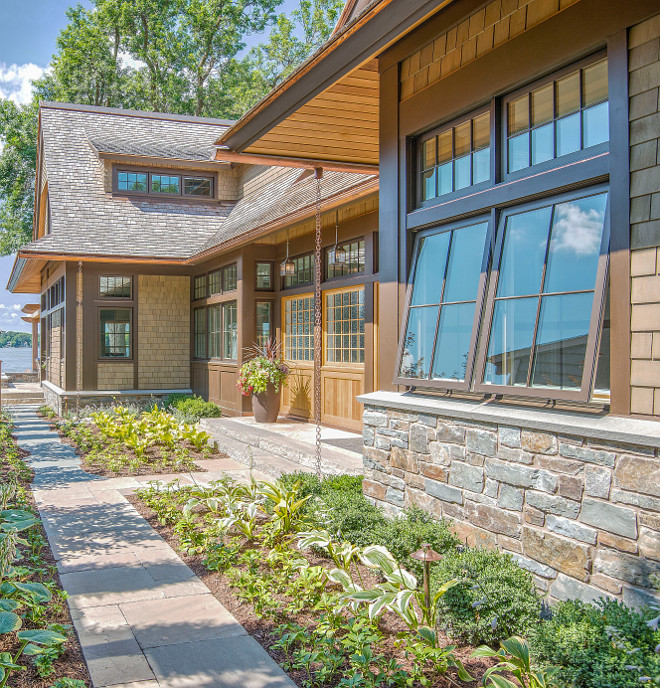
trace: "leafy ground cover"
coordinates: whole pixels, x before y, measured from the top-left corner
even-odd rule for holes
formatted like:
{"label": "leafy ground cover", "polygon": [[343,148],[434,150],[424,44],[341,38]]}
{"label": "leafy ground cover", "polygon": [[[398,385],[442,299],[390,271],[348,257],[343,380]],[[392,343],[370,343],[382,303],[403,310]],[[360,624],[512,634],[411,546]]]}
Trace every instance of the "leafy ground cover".
{"label": "leafy ground cover", "polygon": [[71,443],[81,456],[83,470],[91,473],[107,476],[160,474],[202,470],[194,462],[208,458],[217,451],[209,444],[210,436],[193,425],[179,420],[172,414],[156,406],[148,410],[126,406],[115,406],[105,410],[92,410],[78,416],[70,415],[58,418],[50,408],[45,406],[40,409],[41,415],[50,419],[60,435]]}
{"label": "leafy ground cover", "polygon": [[66,602],[66,594],[61,588],[54,560],[29,489],[33,474],[23,460],[25,453],[17,447],[11,435],[11,419],[3,414],[0,418],[0,686],[10,688],[83,688],[91,685],[78,641],[72,626]]}
{"label": "leafy ground cover", "polygon": [[[427,600],[420,576],[404,568],[383,544],[353,544],[342,538],[346,514],[362,507],[361,479],[344,476],[319,483],[312,477],[285,476],[280,482],[240,485],[227,478],[208,487],[150,484],[131,500],[166,539],[175,544],[188,564],[300,686],[306,688],[400,686],[404,687],[475,685],[474,681],[499,688],[518,671],[528,688],[552,687],[551,670],[542,670],[530,661],[528,644],[521,639],[506,638],[499,655],[494,649],[452,645],[438,603],[464,578],[445,580]],[[406,561],[427,537],[448,557],[455,556],[457,542],[444,522],[434,522],[415,510],[393,523],[369,511],[364,523],[374,537],[399,545],[399,556]],[[367,536],[353,516],[348,524],[351,534],[366,540]],[[531,677],[536,670],[542,683]]]}

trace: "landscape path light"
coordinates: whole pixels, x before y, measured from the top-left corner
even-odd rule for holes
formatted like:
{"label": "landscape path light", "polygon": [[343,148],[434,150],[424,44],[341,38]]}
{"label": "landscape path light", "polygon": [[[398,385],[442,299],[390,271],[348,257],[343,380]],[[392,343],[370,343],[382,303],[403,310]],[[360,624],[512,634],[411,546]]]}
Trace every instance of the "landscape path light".
{"label": "landscape path light", "polygon": [[430,563],[442,560],[443,556],[434,550],[432,548],[430,543],[421,543],[421,549],[411,554],[411,557],[416,560],[423,562],[423,582],[425,603],[427,610],[430,610],[430,603],[431,599],[430,590]]}

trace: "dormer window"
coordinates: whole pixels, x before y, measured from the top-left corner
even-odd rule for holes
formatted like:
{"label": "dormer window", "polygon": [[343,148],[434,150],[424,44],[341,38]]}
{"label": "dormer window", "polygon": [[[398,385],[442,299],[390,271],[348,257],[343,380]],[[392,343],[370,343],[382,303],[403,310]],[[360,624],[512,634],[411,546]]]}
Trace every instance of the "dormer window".
{"label": "dormer window", "polygon": [[214,188],[213,177],[194,174],[173,174],[169,172],[157,171],[134,171],[115,169],[114,176],[114,191],[122,193],[174,197],[183,197],[199,199],[214,199]]}

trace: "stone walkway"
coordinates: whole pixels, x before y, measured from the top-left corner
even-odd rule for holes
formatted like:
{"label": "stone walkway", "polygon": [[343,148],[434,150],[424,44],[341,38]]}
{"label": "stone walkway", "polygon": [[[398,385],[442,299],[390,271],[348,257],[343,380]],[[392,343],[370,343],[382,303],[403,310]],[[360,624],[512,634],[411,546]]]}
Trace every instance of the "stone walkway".
{"label": "stone walkway", "polygon": [[228,458],[204,462],[210,472],[165,476],[108,479],[82,472],[79,459],[36,414],[34,408],[15,408],[15,431],[20,446],[32,453],[27,459],[35,472],[33,490],[57,564],[94,687],[143,688],[294,688],[294,684],[163,540],[127,501],[124,495],[149,480],[180,478],[182,483],[208,482],[227,472],[240,479],[247,479],[247,467]]}

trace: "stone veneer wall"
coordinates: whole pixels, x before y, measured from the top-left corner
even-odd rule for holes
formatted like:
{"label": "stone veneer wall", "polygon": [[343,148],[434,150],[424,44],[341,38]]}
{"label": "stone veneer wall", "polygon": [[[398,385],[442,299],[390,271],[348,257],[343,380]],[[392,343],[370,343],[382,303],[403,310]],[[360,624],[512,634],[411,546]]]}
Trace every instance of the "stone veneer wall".
{"label": "stone veneer wall", "polygon": [[492,0],[470,15],[402,62],[401,69],[401,99],[408,98],[429,85],[445,77],[511,39],[568,7],[579,0]]}
{"label": "stone veneer wall", "polygon": [[138,367],[138,389],[184,389],[190,387],[190,278],[186,276],[162,276],[138,275],[137,345]]}
{"label": "stone veneer wall", "polygon": [[631,412],[639,414],[660,416],[660,144],[660,14],[632,28],[629,33],[630,158],[631,180],[631,286],[632,290],[631,325]]}
{"label": "stone veneer wall", "polygon": [[417,505],[437,516],[452,519],[454,531],[470,544],[496,547],[513,555],[521,565],[532,572],[538,587],[554,599],[579,598],[589,600],[609,594],[635,606],[653,597],[651,574],[660,574],[660,461],[657,450],[620,442],[598,442],[550,432],[541,432],[514,426],[458,420],[434,411],[414,412],[370,405],[366,396],[364,416],[364,493],[394,514],[406,506]]}

